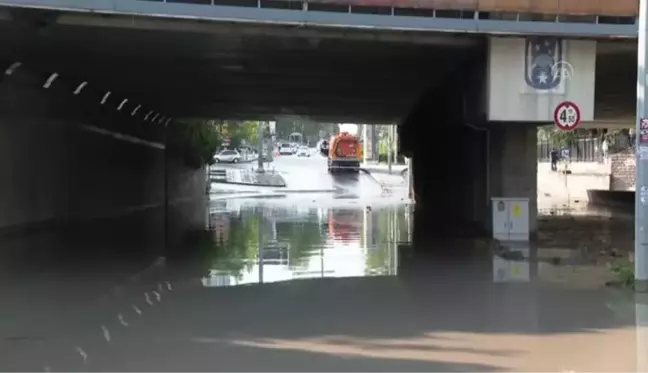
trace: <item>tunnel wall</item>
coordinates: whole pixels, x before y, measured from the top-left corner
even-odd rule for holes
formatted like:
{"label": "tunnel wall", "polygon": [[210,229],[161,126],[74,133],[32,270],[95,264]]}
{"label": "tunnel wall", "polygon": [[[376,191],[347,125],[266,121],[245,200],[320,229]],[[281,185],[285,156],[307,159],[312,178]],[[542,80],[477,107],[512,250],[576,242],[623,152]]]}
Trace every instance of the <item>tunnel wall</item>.
{"label": "tunnel wall", "polygon": [[[3,174],[0,190],[0,231],[5,231],[55,223],[110,217],[164,206],[165,194],[165,150],[160,142],[162,127],[149,123],[141,123],[127,114],[117,113],[115,101],[100,106],[100,93],[86,90],[77,96],[73,95],[74,86],[59,77],[48,90],[42,87],[47,75],[20,67],[13,74],[0,77],[0,168]],[[205,196],[205,170],[187,169],[180,161],[168,160],[168,196],[171,205]],[[148,141],[142,141],[141,133],[149,133]],[[129,133],[137,136],[122,136]]]}
{"label": "tunnel wall", "polygon": [[415,235],[420,234],[467,236],[481,233],[487,204],[486,170],[487,134],[483,127],[485,122],[486,62],[485,48],[458,65],[457,70],[422,98],[399,127],[399,145],[405,155],[414,157],[414,190],[416,202],[416,221],[423,225],[415,227]]}

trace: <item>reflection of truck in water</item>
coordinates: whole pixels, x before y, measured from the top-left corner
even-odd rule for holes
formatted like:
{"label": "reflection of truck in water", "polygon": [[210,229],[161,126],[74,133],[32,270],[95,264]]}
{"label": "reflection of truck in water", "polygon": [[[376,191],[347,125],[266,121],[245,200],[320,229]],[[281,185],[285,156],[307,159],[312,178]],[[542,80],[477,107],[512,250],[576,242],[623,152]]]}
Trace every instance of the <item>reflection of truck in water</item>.
{"label": "reflection of truck in water", "polygon": [[323,141],[320,146],[320,152],[327,157],[327,163],[328,171],[332,173],[347,170],[354,172],[359,172],[361,159],[362,157],[361,144],[358,138],[345,131],[334,136],[328,141]]}
{"label": "reflection of truck in water", "polygon": [[330,237],[337,241],[359,241],[363,223],[363,215],[364,211],[359,209],[331,209],[328,214],[328,232]]}

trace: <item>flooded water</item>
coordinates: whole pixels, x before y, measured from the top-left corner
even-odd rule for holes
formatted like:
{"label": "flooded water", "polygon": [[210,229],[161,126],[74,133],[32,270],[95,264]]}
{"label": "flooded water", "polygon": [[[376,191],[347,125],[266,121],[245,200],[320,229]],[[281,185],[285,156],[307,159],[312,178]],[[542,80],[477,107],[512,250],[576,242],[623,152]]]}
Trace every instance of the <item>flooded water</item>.
{"label": "flooded water", "polygon": [[[404,203],[397,192],[381,199],[332,197],[323,202],[302,194],[293,198],[215,198],[193,214],[197,223],[171,235],[178,241],[158,235],[164,222],[157,213],[115,226],[106,222],[96,227],[77,228],[65,234],[38,233],[3,241],[13,254],[4,259],[2,317],[0,321],[0,371],[647,371],[648,331],[648,302],[625,290],[604,286],[610,273],[606,263],[628,259],[625,243],[629,219],[622,212],[583,217],[553,213],[539,218],[540,238],[533,244],[498,246],[482,238],[414,235],[414,208]],[[189,214],[166,223],[177,228]],[[415,226],[425,230],[425,221]]]}
{"label": "flooded water", "polygon": [[616,279],[611,270],[614,265],[632,266],[634,245],[634,216],[632,208],[592,206],[586,203],[572,203],[555,206],[541,206],[538,218],[538,238],[535,244],[537,253],[539,272],[545,282],[559,283],[574,287],[600,288]]}
{"label": "flooded water", "polygon": [[254,283],[267,283],[312,278],[396,275],[398,268],[398,242],[410,242],[412,231],[409,206],[395,205],[377,207],[351,205],[334,208],[322,208],[303,206],[260,206],[258,201],[220,200],[212,203],[210,219],[212,249],[214,253],[213,265],[203,282],[207,286],[230,286]]}

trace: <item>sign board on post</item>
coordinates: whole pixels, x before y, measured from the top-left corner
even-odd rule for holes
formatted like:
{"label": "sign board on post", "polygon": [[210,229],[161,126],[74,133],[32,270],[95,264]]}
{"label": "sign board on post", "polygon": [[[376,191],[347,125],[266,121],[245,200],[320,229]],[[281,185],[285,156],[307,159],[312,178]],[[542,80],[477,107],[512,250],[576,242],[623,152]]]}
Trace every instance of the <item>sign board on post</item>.
{"label": "sign board on post", "polygon": [[644,145],[648,145],[648,118],[641,118],[640,121],[640,132],[638,135],[638,140],[639,144]]}
{"label": "sign board on post", "polygon": [[566,131],[571,131],[576,129],[580,123],[581,117],[580,110],[578,106],[574,103],[570,101],[563,101],[555,108],[553,117],[556,127],[561,130]]}

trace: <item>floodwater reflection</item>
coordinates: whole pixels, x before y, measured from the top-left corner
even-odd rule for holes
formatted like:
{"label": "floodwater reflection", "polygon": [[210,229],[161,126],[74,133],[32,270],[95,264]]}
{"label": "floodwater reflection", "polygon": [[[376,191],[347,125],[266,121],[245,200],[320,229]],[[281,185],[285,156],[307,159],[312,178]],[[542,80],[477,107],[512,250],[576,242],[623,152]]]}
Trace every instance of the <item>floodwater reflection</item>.
{"label": "floodwater reflection", "polygon": [[398,242],[411,240],[411,225],[406,206],[397,205],[374,208],[367,206],[348,206],[333,208],[266,207],[262,208],[253,204],[241,205],[239,201],[217,201],[211,210],[210,223],[214,256],[208,274],[202,281],[205,286],[230,286],[257,283],[267,283],[312,278],[372,276],[392,276],[398,273]]}
{"label": "floodwater reflection", "polygon": [[[487,239],[431,237],[413,242],[411,208],[401,205],[368,206],[346,201],[324,208],[306,207],[289,203],[265,205],[257,200],[213,200],[184,242],[166,253],[165,270],[137,281],[120,276],[127,271],[117,259],[111,276],[101,274],[98,267],[73,272],[89,262],[71,260],[52,276],[60,262],[44,259],[20,277],[6,275],[2,284],[4,298],[0,323],[0,370],[7,371],[134,371],[602,371],[648,371],[646,358],[648,314],[648,301],[622,289],[604,287],[604,281],[579,282],[589,267],[605,268],[601,263],[588,260],[587,252],[603,255],[593,242],[610,232],[610,249],[617,245],[616,227],[607,220],[541,220],[542,234],[537,244],[495,247]],[[142,238],[127,245],[128,237],[106,224],[83,239],[64,240],[54,247],[50,236],[32,237],[30,256],[49,247],[52,254],[66,244],[103,253],[93,264],[100,267],[117,247],[130,262],[138,248],[146,247],[157,256],[161,239],[144,239],[147,234],[159,235],[163,220],[156,214],[149,224],[139,225]],[[124,239],[109,243],[88,244],[103,236]],[[14,242],[15,254],[27,246]],[[590,248],[576,246],[586,238]],[[124,228],[136,226],[133,219]],[[74,255],[63,255],[63,262]]]}

